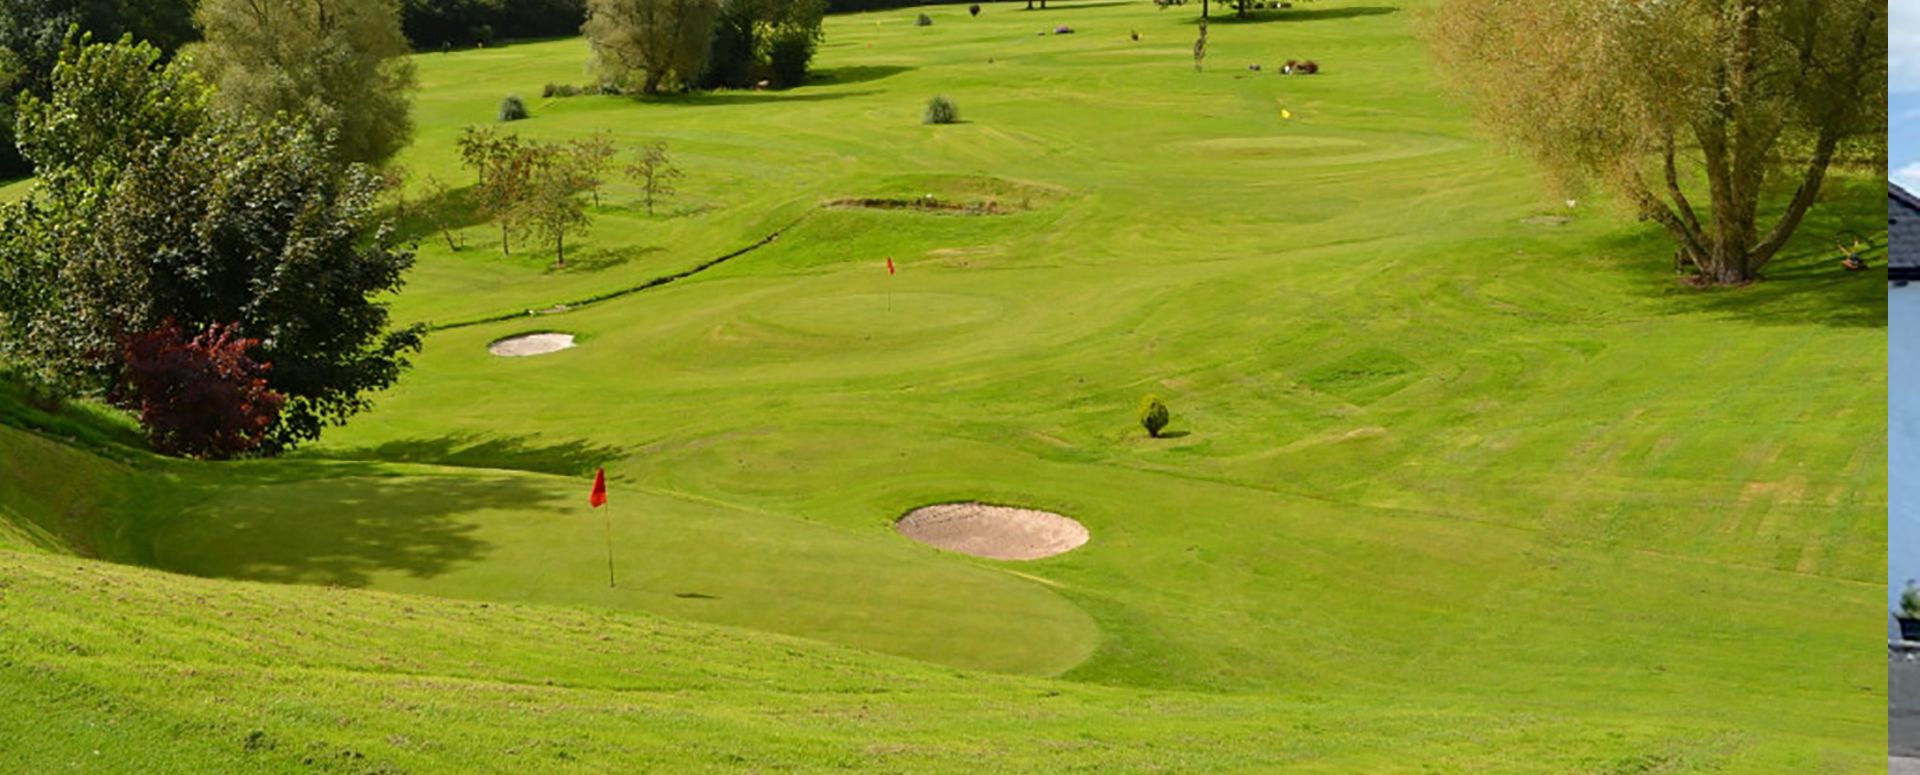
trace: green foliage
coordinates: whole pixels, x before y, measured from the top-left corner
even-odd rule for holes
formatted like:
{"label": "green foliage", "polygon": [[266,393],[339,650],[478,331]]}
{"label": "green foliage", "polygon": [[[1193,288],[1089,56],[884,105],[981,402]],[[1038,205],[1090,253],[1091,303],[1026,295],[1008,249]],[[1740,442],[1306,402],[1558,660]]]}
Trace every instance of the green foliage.
{"label": "green foliage", "polygon": [[1165,428],[1170,421],[1170,411],[1161,398],[1153,394],[1149,394],[1142,398],[1138,411],[1139,422],[1151,437],[1158,437],[1161,430]]}
{"label": "green foliage", "polygon": [[827,0],[725,0],[711,40],[708,67],[699,82],[709,88],[749,88],[765,81],[782,88],[796,86],[803,82],[817,45],[823,39],[822,24]]}
{"label": "green foliage", "polygon": [[[1566,3],[1559,0],[1452,0],[1442,5],[1428,39],[1458,89],[1473,100],[1487,126],[1536,160],[1568,189],[1595,178],[1617,190],[1643,219],[1660,224],[1706,281],[1727,286],[1750,283],[1787,242],[1817,198],[1829,164],[1843,142],[1885,136],[1887,77],[1887,5],[1879,0],[1752,0],[1736,3]],[[1813,138],[1809,154],[1793,163],[1780,162],[1779,144],[1797,133]],[[1780,209],[1768,224],[1761,202]]]}
{"label": "green foliage", "polygon": [[617,82],[631,84],[637,81],[641,92],[649,94],[690,86],[706,64],[714,23],[720,11],[719,0],[588,0],[587,20],[582,30],[593,47],[595,60],[603,76]]}
{"label": "green foliage", "polygon": [[528,118],[529,114],[521,98],[514,94],[510,94],[503,98],[497,110],[496,120],[500,122],[507,122],[520,120]]}
{"label": "green foliage", "polygon": [[23,104],[23,143],[41,166],[42,182],[29,197],[0,211],[0,299],[6,300],[0,343],[33,375],[80,393],[104,389],[120,372],[116,334],[157,329],[170,320],[193,333],[216,324],[237,323],[246,336],[260,339],[259,357],[273,364],[269,387],[289,401],[261,445],[268,452],[289,448],[368,405],[363,394],[390,384],[407,363],[400,353],[418,347],[418,331],[385,332],[386,310],[370,298],[396,289],[411,258],[377,214],[379,183],[366,168],[335,163],[330,145],[309,129],[245,120],[209,120],[205,87],[179,64],[157,66],[157,52],[148,45],[127,43],[78,47],[63,55],[50,99]]}
{"label": "green foliage", "polygon": [[1920,587],[1914,580],[1908,580],[1905,585],[1899,597],[1899,615],[1903,618],[1920,618]]}
{"label": "green foliage", "polygon": [[670,196],[677,191],[671,182],[683,176],[683,172],[672,163],[666,143],[662,141],[641,146],[635,150],[635,158],[625,171],[628,177],[641,185],[648,215],[654,215],[656,200]]}
{"label": "green foliage", "polygon": [[931,17],[924,13],[919,13],[915,21],[915,26],[922,27],[931,26],[933,23]]}
{"label": "green foliage", "polygon": [[958,109],[954,102],[943,95],[931,98],[924,109],[922,124],[949,124],[956,123],[959,119]]}
{"label": "green foliage", "polygon": [[334,137],[334,157],[347,162],[382,163],[405,146],[412,132],[411,95],[415,80],[407,42],[400,30],[396,0],[287,0],[264,4],[249,0],[202,0],[194,17],[205,33],[205,41],[190,48],[195,62],[218,88],[216,104],[266,121],[281,113],[300,117],[324,136]]}
{"label": "green foliage", "polygon": [[590,224],[585,198],[589,193],[596,196],[613,153],[610,139],[601,135],[564,144],[528,140],[512,134],[500,135],[489,129],[469,127],[458,143],[463,162],[480,175],[475,191],[481,212],[501,225],[503,254],[509,253],[509,234],[525,230],[554,241],[557,265],[564,265],[564,236]]}

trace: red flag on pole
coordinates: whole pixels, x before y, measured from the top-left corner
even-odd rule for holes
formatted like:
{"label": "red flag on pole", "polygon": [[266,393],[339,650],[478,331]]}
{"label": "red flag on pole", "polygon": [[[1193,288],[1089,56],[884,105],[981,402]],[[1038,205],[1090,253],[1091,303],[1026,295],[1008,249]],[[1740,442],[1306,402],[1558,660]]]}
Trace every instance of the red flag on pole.
{"label": "red flag on pole", "polygon": [[590,496],[590,505],[596,508],[604,505],[607,501],[604,473],[604,468],[597,470],[595,479]]}
{"label": "red flag on pole", "polygon": [[892,258],[889,256],[887,259],[887,270],[889,275],[895,274],[895,267]]}

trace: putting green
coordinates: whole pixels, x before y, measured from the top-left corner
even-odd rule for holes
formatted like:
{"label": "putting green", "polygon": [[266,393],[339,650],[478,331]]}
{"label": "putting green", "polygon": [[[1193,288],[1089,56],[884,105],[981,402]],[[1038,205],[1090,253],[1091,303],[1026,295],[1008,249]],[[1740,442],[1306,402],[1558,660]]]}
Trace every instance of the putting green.
{"label": "putting green", "polygon": [[[855,531],[622,487],[616,481],[605,513],[589,508],[579,482],[561,477],[414,468],[394,469],[390,475],[294,483],[228,491],[180,515],[158,532],[155,561],[165,569],[213,577],[418,592],[469,599],[592,605],[646,610],[698,621],[769,628],[894,654],[947,653],[958,667],[1054,675],[1089,656],[1099,635],[1089,617],[1042,583],[946,557],[906,542],[882,525]],[[962,638],[972,646],[956,652],[938,643]],[[614,586],[609,587],[606,541],[612,543]]]}

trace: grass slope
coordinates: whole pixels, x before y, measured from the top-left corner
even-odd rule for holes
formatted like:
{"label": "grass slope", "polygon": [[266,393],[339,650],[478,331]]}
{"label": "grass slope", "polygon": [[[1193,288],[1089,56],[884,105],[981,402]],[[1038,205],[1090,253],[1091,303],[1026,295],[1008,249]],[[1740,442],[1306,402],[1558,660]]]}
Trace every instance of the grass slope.
{"label": "grass slope", "polygon": [[[177,771],[244,749],[261,770],[364,771],[515,771],[503,752],[540,753],[536,771],[811,769],[1378,772],[1868,772],[1879,768],[1881,672],[1867,635],[1878,618],[1886,507],[1884,278],[1837,272],[1823,237],[1841,229],[1878,230],[1878,179],[1842,176],[1761,286],[1699,293],[1673,284],[1659,238],[1594,202],[1550,206],[1527,168],[1488,149],[1424,69],[1408,9],[1326,3],[1212,31],[1206,72],[1191,70],[1192,13],[1139,4],[1018,9],[942,7],[829,18],[819,82],[785,93],[539,100],[513,130],[558,139],[607,130],[623,141],[669,140],[688,176],[666,210],[647,217],[630,190],[613,189],[564,270],[531,244],[500,257],[491,227],[469,222],[458,252],[422,228],[420,267],[394,305],[400,319],[448,323],[552,307],[681,271],[786,229],[769,245],[671,285],[561,313],[442,331],[379,406],[294,459],[203,466],[159,462],[101,440],[111,462],[0,427],[0,500],[16,533],[0,540],[233,579],[358,587],[431,599],[187,579],[9,554],[7,624],[73,645],[10,638],[20,701],[49,706],[31,762],[142,750],[93,730],[112,720],[152,739],[200,729]],[[583,42],[567,40],[420,58],[419,136],[402,162],[462,186],[451,141],[508,93],[582,80]],[[964,498],[1054,509],[1089,525],[1091,544],[1028,564],[977,560],[905,543],[888,522],[916,505]],[[649,684],[621,670],[659,638],[702,641],[665,669],[747,676],[736,682]],[[576,333],[580,347],[539,358],[494,359],[484,344],[532,329]],[[608,467],[619,587],[605,586],[603,516],[583,508],[588,475]],[[839,199],[993,202],[996,216],[821,206]],[[1171,438],[1146,439],[1131,414],[1146,391],[1172,404]],[[956,99],[966,124],[922,127],[918,110],[936,92]],[[1286,79],[1269,71],[1290,56],[1319,59],[1327,74]],[[66,470],[107,496],[85,502],[54,495]],[[888,692],[848,693],[831,667],[846,663]]]}

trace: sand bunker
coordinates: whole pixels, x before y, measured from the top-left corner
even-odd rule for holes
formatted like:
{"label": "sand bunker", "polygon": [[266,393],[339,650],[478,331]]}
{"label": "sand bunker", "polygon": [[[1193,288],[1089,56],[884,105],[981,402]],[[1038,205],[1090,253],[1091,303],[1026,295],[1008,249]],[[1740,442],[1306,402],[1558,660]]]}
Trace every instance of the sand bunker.
{"label": "sand bunker", "polygon": [[576,346],[572,334],[552,333],[537,333],[511,337],[495,341],[488,346],[489,352],[496,356],[511,357],[536,355],[554,352]]}
{"label": "sand bunker", "polygon": [[1089,538],[1088,530],[1077,521],[1055,513],[969,502],[926,506],[910,512],[895,522],[896,530],[911,539],[937,547],[993,559],[1028,560],[1063,553],[1085,544]]}

